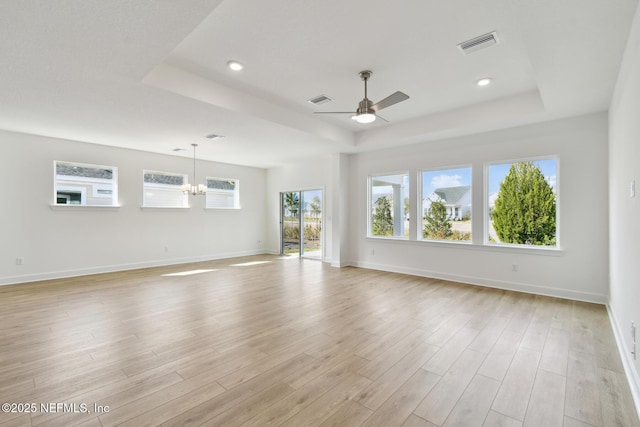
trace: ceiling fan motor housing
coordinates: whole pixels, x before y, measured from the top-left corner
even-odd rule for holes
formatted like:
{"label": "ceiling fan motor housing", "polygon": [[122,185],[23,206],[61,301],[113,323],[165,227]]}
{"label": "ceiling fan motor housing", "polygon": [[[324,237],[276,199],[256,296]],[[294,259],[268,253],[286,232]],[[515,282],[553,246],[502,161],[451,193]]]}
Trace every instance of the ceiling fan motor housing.
{"label": "ceiling fan motor housing", "polygon": [[375,111],[371,108],[373,104],[373,102],[367,98],[364,98],[363,100],[359,102],[359,104],[358,108],[356,112],[358,114],[375,114]]}

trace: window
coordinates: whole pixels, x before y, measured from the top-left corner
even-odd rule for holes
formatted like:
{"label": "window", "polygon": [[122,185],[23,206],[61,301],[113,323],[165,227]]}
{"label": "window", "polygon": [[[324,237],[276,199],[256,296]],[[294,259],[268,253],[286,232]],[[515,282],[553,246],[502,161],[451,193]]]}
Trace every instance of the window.
{"label": "window", "polygon": [[117,167],[85,164],[60,161],[54,161],[55,176],[54,183],[55,205],[113,206],[117,206]]}
{"label": "window", "polygon": [[166,208],[188,208],[188,194],[182,193],[181,186],[188,183],[188,179],[186,174],[182,174],[166,172],[152,171],[145,170],[143,173],[143,207]]}
{"label": "window", "polygon": [[409,177],[408,173],[399,173],[401,174],[369,176],[369,236],[376,237],[398,237],[409,238]]}
{"label": "window", "polygon": [[489,222],[487,241],[491,244],[526,245],[530,246],[557,247],[558,242],[557,229],[557,161],[554,157],[544,159],[528,160],[488,165],[488,182],[487,201]]}
{"label": "window", "polygon": [[238,209],[240,208],[239,197],[239,181],[235,179],[215,178],[207,177],[206,209],[218,209],[223,208]]}
{"label": "window", "polygon": [[421,171],[420,177],[422,193],[421,198],[421,228],[418,234],[423,240],[471,241],[471,223],[472,191],[471,180],[472,170],[470,166],[462,168]]}

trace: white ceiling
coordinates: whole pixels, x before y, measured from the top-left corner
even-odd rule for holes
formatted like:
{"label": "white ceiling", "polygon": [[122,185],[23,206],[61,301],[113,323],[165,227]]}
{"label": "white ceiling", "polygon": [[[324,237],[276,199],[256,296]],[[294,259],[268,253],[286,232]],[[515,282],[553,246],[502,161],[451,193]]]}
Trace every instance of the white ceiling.
{"label": "white ceiling", "polygon": [[[2,0],[0,19],[0,128],[4,129],[174,155],[191,156],[190,144],[198,143],[198,158],[267,168],[331,152],[356,152],[430,140],[604,110],[608,107],[637,0],[460,0],[456,1],[408,0],[393,3],[386,0],[204,0],[185,2],[174,0]],[[399,89],[411,98],[379,112],[389,123],[380,120],[368,125],[355,123],[348,115],[314,115],[314,111],[354,111],[364,92],[358,72],[367,69],[374,71],[369,84],[369,98],[376,102]],[[495,30],[500,41],[498,45],[464,56],[456,44]],[[323,93],[335,101],[316,107],[305,100]],[[246,69],[233,73],[225,64],[232,59],[242,62]],[[483,89],[475,85],[477,78],[491,76],[494,84]],[[226,135],[225,139],[212,141],[204,137],[212,133]],[[173,153],[173,148],[187,148],[187,152]]]}

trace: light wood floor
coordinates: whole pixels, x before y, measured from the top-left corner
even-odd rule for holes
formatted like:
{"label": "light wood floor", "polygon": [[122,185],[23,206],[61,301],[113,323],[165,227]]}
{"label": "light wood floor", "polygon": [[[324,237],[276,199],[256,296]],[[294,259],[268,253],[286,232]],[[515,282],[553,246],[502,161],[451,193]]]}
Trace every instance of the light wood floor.
{"label": "light wood floor", "polygon": [[[209,425],[218,426],[316,425],[327,426],[640,426],[604,306],[353,268],[335,269],[317,261],[261,256],[0,287],[0,402],[36,403],[35,413],[0,413],[0,426],[86,426]],[[77,412],[44,412],[39,404],[73,403]],[[167,276],[163,274],[196,269],[213,270],[189,276]],[[104,408],[95,413],[94,403]]]}

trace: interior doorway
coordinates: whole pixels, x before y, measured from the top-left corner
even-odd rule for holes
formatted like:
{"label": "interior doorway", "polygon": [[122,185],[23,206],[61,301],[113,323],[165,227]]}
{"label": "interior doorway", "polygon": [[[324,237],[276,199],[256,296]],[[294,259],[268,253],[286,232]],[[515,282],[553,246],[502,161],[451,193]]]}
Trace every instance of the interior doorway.
{"label": "interior doorway", "polygon": [[281,255],[323,259],[323,230],[322,226],[323,210],[323,191],[319,189],[284,192],[280,193],[281,215],[280,219],[281,229]]}

